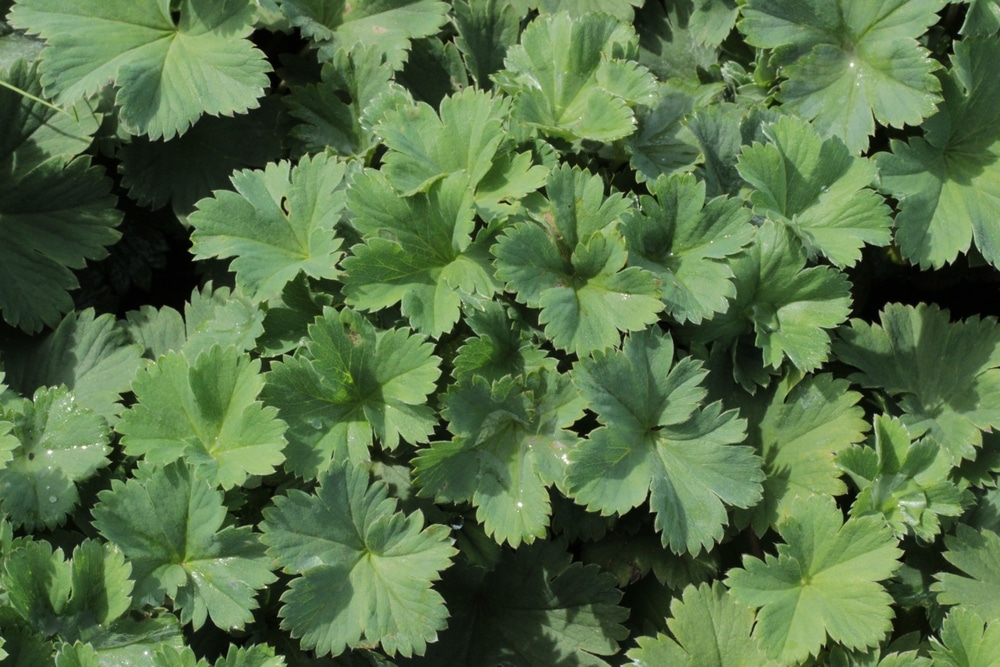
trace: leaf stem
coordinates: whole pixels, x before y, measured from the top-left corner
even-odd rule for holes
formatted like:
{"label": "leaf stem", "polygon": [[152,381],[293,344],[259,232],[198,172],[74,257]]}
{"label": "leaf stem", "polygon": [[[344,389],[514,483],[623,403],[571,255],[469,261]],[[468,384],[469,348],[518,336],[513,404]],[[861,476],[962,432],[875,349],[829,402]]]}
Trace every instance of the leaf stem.
{"label": "leaf stem", "polygon": [[71,114],[66,110],[28,92],[14,85],[0,79],[0,86],[8,89],[30,100],[43,105],[58,112],[68,115],[72,115],[77,122],[79,121],[78,115],[76,113],[74,108],[74,114]]}

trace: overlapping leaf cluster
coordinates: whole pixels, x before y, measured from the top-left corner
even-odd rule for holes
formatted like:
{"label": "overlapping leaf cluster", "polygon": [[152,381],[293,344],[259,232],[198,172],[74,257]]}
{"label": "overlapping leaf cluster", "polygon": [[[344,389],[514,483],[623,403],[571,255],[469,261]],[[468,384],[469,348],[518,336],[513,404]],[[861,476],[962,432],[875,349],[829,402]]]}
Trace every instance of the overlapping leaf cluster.
{"label": "overlapping leaf cluster", "polygon": [[[915,290],[933,269],[959,264],[996,282],[1000,221],[999,6],[995,0],[450,0],[0,0],[0,658],[21,665],[235,667],[329,665],[994,665],[1000,650],[1000,438],[1000,326],[987,308],[961,319],[936,303],[892,303],[878,292],[883,278],[909,270]],[[127,286],[165,256],[149,238],[172,239],[199,277],[168,303],[136,303]]]}

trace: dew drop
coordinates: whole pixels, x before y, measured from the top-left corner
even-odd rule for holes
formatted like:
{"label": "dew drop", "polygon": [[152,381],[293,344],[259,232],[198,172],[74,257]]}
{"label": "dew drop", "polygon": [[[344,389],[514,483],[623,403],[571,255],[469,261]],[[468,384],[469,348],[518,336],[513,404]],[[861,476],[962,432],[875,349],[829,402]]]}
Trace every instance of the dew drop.
{"label": "dew drop", "polygon": [[320,419],[318,418],[313,418],[310,422],[310,424],[314,429],[319,430],[322,428],[322,423]]}
{"label": "dew drop", "polygon": [[853,69],[854,68],[856,67],[856,63],[854,61],[850,61],[852,62],[849,62],[849,67]]}
{"label": "dew drop", "polygon": [[55,504],[57,501],[57,497],[55,496],[49,496],[48,499],[49,502],[53,504]]}
{"label": "dew drop", "polygon": [[523,507],[523,503],[520,501],[518,501],[516,505],[518,509],[522,509]]}

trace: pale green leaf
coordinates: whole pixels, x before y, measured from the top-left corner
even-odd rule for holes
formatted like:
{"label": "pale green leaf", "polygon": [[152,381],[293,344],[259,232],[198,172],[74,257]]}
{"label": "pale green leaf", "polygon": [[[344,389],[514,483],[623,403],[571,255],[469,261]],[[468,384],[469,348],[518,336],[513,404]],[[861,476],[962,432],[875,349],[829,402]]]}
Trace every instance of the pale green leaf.
{"label": "pale green leaf", "polygon": [[255,348],[255,341],[263,332],[264,312],[248,298],[223,286],[215,288],[210,280],[200,289],[193,290],[190,298],[184,309],[184,322],[187,339],[180,348],[191,361],[214,346],[225,347],[233,346],[242,351]]}
{"label": "pale green leaf", "polygon": [[12,459],[0,472],[0,507],[15,526],[23,526],[30,531],[43,527],[53,528],[63,522],[80,500],[76,484],[84,481],[109,464],[109,431],[103,418],[75,403],[74,395],[64,388],[42,387],[35,391],[32,401],[24,399],[0,411],[4,419],[13,425],[10,434],[21,444],[11,451]]}
{"label": "pale green leaf", "polygon": [[432,0],[383,0],[378,2],[354,3],[343,0],[280,0],[282,8],[292,25],[296,26],[319,47],[321,58],[330,61],[340,49],[353,50],[357,48],[376,47],[384,53],[386,60],[394,70],[400,69],[405,61],[411,40],[435,34],[447,20],[448,4]]}
{"label": "pale green leaf", "polygon": [[263,541],[269,546],[268,553],[290,574],[296,575],[282,599],[282,626],[319,655],[338,654],[357,646],[379,646],[390,655],[421,655],[446,625],[447,610],[441,597],[431,586],[456,552],[450,545],[446,525],[425,526],[419,513],[407,515],[396,511],[396,500],[387,497],[387,486],[379,481],[370,484],[367,471],[346,462],[333,467],[321,476],[319,488],[311,495],[295,490],[274,499],[274,506],[264,510]]}
{"label": "pale green leaf", "polygon": [[111,489],[99,493],[99,502],[93,510],[94,525],[104,537],[119,546],[131,563],[136,586],[134,596],[136,605],[161,605],[169,597],[180,613],[181,623],[191,623],[196,630],[210,617],[213,624],[222,629],[240,628],[252,620],[257,604],[254,592],[276,581],[257,535],[248,527],[222,526],[228,519],[221,492],[196,477],[188,466],[179,462],[163,468],[143,467],[138,476],[126,482],[113,481]]}
{"label": "pale green leaf", "polygon": [[[17,3],[9,16],[12,24],[47,41],[41,55],[44,87],[58,102],[65,103],[95,93],[110,80],[118,87],[119,122],[132,133],[148,135],[152,139],[170,139],[185,132],[202,114],[229,115],[256,107],[268,84],[269,63],[247,38],[252,29],[253,7],[247,0],[183,0],[177,4],[167,0],[105,0],[99,3],[55,0],[25,0]],[[174,3],[180,7],[177,22],[170,13]]]}
{"label": "pale green leaf", "polygon": [[342,240],[333,232],[345,203],[342,185],[346,164],[330,156],[321,155],[303,158],[294,168],[286,161],[268,165],[263,171],[237,171],[231,178],[236,191],[216,191],[212,198],[201,200],[188,220],[195,229],[191,235],[195,259],[235,257],[231,265],[244,292],[259,302],[278,295],[284,286],[302,272],[314,278],[336,278],[339,274],[336,265],[344,253],[339,251]]}
{"label": "pale green leaf", "polygon": [[1000,619],[1000,536],[990,530],[979,531],[963,524],[958,524],[954,536],[945,536],[946,549],[943,557],[962,574],[943,572],[934,575],[939,580],[929,588],[936,593],[939,603],[946,605],[961,605],[961,609],[978,615],[986,619]]}
{"label": "pale green leaf", "polygon": [[93,308],[67,314],[52,333],[39,340],[32,339],[25,347],[8,349],[5,365],[11,387],[24,395],[29,395],[40,387],[64,385],[71,390],[78,406],[91,410],[111,423],[121,409],[121,395],[129,390],[130,384],[141,366],[139,346],[130,343],[124,327],[110,314],[95,316]]}
{"label": "pale green leaf", "polygon": [[933,541],[941,529],[939,516],[959,516],[962,512],[962,493],[960,488],[946,479],[952,465],[951,457],[940,449],[932,439],[926,439],[913,443],[905,427],[898,419],[876,414],[872,447],[855,446],[842,451],[837,456],[837,465],[850,475],[860,490],[850,510],[853,516],[876,514],[883,516],[898,537],[902,538],[909,532],[926,541]]}
{"label": "pale green leaf", "polygon": [[717,198],[705,203],[705,184],[687,175],[660,178],[647,186],[652,194],[640,196],[640,210],[627,218],[624,230],[631,265],[649,270],[659,278],[667,313],[680,322],[688,321],[697,324],[719,312],[724,312],[736,295],[736,288],[732,281],[734,274],[726,261],[727,257],[740,253],[753,237],[753,227],[750,223],[750,214],[737,199]]}
{"label": "pale green leaf", "polygon": [[692,34],[697,43],[708,46],[719,46],[728,36],[735,26],[739,11],[739,0],[694,0],[692,13],[689,20],[690,28]]}
{"label": "pale green leaf", "polygon": [[539,320],[555,347],[580,354],[613,346],[619,342],[619,331],[639,331],[657,320],[662,309],[658,281],[652,273],[638,267],[625,267],[627,254],[619,224],[628,207],[628,202],[617,192],[605,197],[605,186],[600,177],[575,168],[562,167],[550,173],[546,188],[547,197],[532,214],[533,220],[520,223],[507,230],[493,249],[497,262],[497,274],[517,296],[517,300],[540,310]]}
{"label": "pale green leaf", "polygon": [[[537,17],[522,33],[520,43],[508,49],[504,70],[495,75],[495,80],[502,89],[514,98],[514,116],[523,123],[537,127],[543,134],[568,139],[589,139],[599,141],[610,141],[630,135],[635,130],[635,118],[629,102],[622,96],[601,86],[598,73],[610,63],[619,62],[621,50],[636,40],[632,27],[606,14],[591,13],[576,16],[561,12]],[[640,66],[632,65],[639,88],[656,86],[651,73]]]}
{"label": "pale green leaf", "polygon": [[394,450],[401,442],[425,443],[439,421],[427,401],[440,374],[438,358],[424,336],[411,334],[406,328],[378,331],[358,313],[345,309],[340,312],[328,308],[309,328],[304,350],[297,356],[273,363],[266,379],[265,401],[279,409],[279,414],[289,424],[286,469],[308,479],[314,479],[331,465],[332,460],[350,460],[360,465],[370,460],[374,438],[385,449]]}
{"label": "pale green leaf", "polygon": [[240,353],[235,347],[214,347],[192,360],[177,352],[168,353],[140,374],[131,387],[138,402],[125,412],[116,426],[127,454],[163,464],[182,459],[192,464],[199,476],[226,489],[242,484],[249,475],[268,475],[284,460],[284,422],[276,418],[277,409],[265,406],[255,399],[265,384],[259,372],[260,362]]}
{"label": "pale green leaf", "polygon": [[891,220],[888,207],[877,193],[870,189],[876,174],[875,165],[866,159],[852,156],[839,138],[822,139],[810,124],[793,117],[784,117],[776,124],[763,128],[770,143],[744,146],[738,162],[739,173],[754,189],[749,196],[756,213],[788,226],[806,249],[811,260],[820,254],[837,267],[854,266],[861,258],[861,249],[866,244],[880,246],[889,244]]}
{"label": "pale green leaf", "polygon": [[875,647],[892,627],[892,599],[879,582],[889,578],[901,564],[897,559],[901,554],[889,528],[877,517],[851,518],[846,522],[830,496],[810,496],[795,504],[790,515],[778,525],[778,531],[785,543],[778,545],[778,556],[767,555],[763,561],[748,555],[743,557],[743,567],[729,571],[726,583],[737,600],[758,610],[753,634],[769,656],[785,664],[798,663],[813,655],[831,640],[852,649]]}
{"label": "pale green leaf", "polygon": [[682,122],[694,109],[696,100],[685,87],[674,82],[669,82],[660,87],[656,101],[638,112],[637,131],[623,140],[630,157],[630,164],[636,172],[636,178],[640,181],[652,181],[663,175],[692,170],[699,158],[699,149],[690,131]]}
{"label": "pale green leaf", "polygon": [[507,542],[513,547],[545,537],[550,514],[549,488],[562,483],[569,460],[568,453],[578,444],[578,437],[567,429],[583,415],[584,403],[568,374],[540,370],[519,381],[507,376],[491,383],[475,375],[468,383],[454,385],[443,397],[443,415],[449,422],[453,440],[433,442],[413,460],[414,482],[421,487],[421,494],[434,497],[438,502],[471,502],[477,509],[477,518],[489,536],[501,544]]}
{"label": "pale green leaf", "polygon": [[874,157],[880,170],[881,188],[898,200],[896,242],[904,258],[923,267],[938,268],[955,260],[958,254],[968,251],[972,240],[989,263],[1000,266],[1000,165],[1000,113],[995,102],[1000,94],[1000,83],[994,69],[1000,54],[1000,44],[996,39],[970,38],[956,42],[950,74],[942,78],[944,102],[940,111],[925,122],[923,136],[912,137],[907,144],[898,139],[891,142],[891,153],[879,153]]}
{"label": "pale green leaf", "polygon": [[363,310],[378,311],[400,303],[402,311],[416,330],[434,337],[450,331],[459,318],[462,299],[474,296],[490,297],[499,289],[484,241],[473,240],[475,225],[473,205],[466,174],[460,172],[433,183],[427,191],[403,199],[380,171],[367,170],[352,180],[348,193],[348,208],[352,213],[351,224],[365,236],[365,242],[351,248],[352,255],[344,260],[344,290],[347,304]]}
{"label": "pale green leaf", "polygon": [[860,320],[852,320],[849,327],[842,329],[835,349],[836,357],[860,370],[853,378],[863,386],[879,388],[898,399],[902,420],[914,438],[929,434],[939,446],[949,454],[955,464],[964,458],[972,458],[982,442],[982,432],[1000,426],[1000,411],[995,408],[1000,399],[1000,329],[994,320],[975,317],[962,322],[950,323],[948,313],[933,305],[921,304],[915,307],[889,303],[879,316],[880,324],[869,324]]}
{"label": "pale green leaf", "polygon": [[768,667],[776,664],[765,656],[751,635],[755,619],[753,611],[736,602],[720,582],[711,585],[689,586],[684,590],[682,598],[675,598],[670,605],[672,617],[667,622],[671,635],[659,634],[654,637],[642,636],[638,638],[638,647],[629,651],[627,655],[634,667],[656,667],[669,665],[679,667]]}
{"label": "pale green leaf", "polygon": [[1000,28],[1000,3],[996,0],[967,0],[969,5],[964,22],[960,30],[961,34],[968,37],[975,36],[988,36],[995,35]]}
{"label": "pale green leaf", "polygon": [[917,125],[936,110],[936,103],[940,101],[940,85],[933,73],[939,66],[916,40],[939,18],[936,13],[944,4],[944,0],[871,0],[862,4],[847,0],[748,0],[741,10],[740,30],[752,46],[777,49],[773,61],[787,80],[781,85],[779,96],[786,112],[798,114],[810,121],[822,136],[839,136],[851,152],[857,153],[866,148],[876,122],[893,127]]}
{"label": "pale green leaf", "polygon": [[719,402],[699,408],[706,391],[700,384],[706,374],[699,363],[688,357],[674,363],[673,341],[656,328],[628,336],[622,350],[602,352],[581,360],[574,370],[575,381],[604,426],[592,431],[587,439],[570,452],[566,483],[569,495],[592,511],[622,514],[645,501],[647,495],[664,545],[676,553],[696,553],[720,540],[728,520],[726,506],[749,507],[761,498],[761,461],[748,446],[736,446],[745,439],[745,423],[732,411],[723,413]]}
{"label": "pale green leaf", "polygon": [[936,667],[1000,667],[1000,622],[994,617],[986,621],[968,608],[956,607],[945,617],[940,633],[940,640],[932,640],[931,656]]}
{"label": "pale green leaf", "polygon": [[790,514],[801,499],[813,495],[841,496],[848,491],[835,462],[835,455],[853,444],[862,441],[868,428],[863,409],[858,403],[862,397],[860,393],[851,391],[847,382],[825,374],[811,375],[798,382],[792,377],[787,377],[759,400],[765,406],[759,418],[750,417],[749,439],[764,461],[764,501],[749,511],[754,532],[761,536]]}

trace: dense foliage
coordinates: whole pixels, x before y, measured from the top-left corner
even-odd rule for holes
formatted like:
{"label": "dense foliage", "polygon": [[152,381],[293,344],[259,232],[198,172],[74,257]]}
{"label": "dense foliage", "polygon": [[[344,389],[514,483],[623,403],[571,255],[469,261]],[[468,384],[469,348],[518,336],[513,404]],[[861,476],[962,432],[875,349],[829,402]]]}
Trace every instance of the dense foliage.
{"label": "dense foliage", "polygon": [[0,0],[0,662],[23,667],[572,666],[1000,666],[1000,326],[996,304],[1000,250],[1000,1],[982,0]]}

